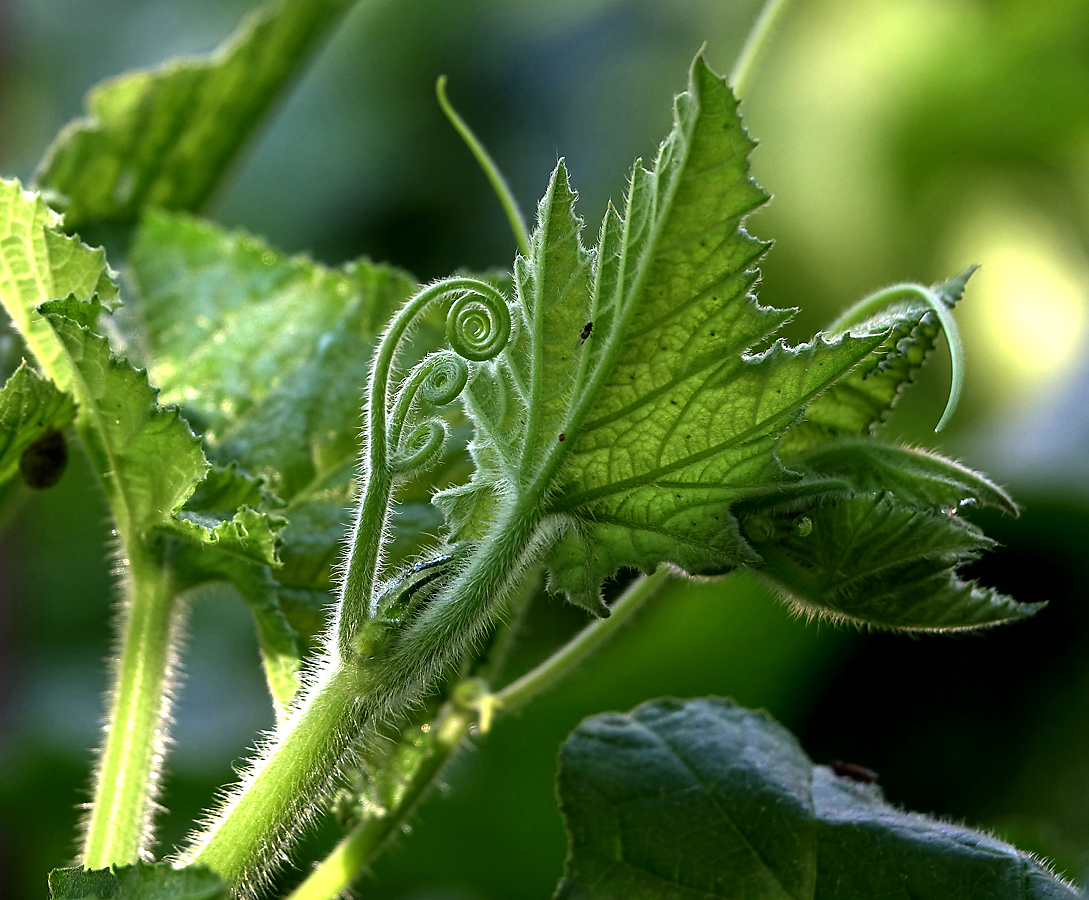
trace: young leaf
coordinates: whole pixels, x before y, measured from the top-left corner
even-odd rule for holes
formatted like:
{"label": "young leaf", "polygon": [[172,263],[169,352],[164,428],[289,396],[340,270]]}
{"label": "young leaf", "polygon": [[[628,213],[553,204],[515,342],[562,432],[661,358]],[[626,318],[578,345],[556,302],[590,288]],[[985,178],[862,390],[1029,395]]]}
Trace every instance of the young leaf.
{"label": "young leaf", "polygon": [[959,579],[956,567],[995,544],[971,524],[950,512],[906,506],[889,494],[877,492],[829,496],[800,510],[788,504],[785,508],[764,507],[743,518],[743,532],[761,557],[760,574],[785,593],[786,601],[800,611],[883,628],[951,630],[976,627],[1027,617],[1042,608],[1042,603],[1023,604],[993,590]]}
{"label": "young leaf", "polygon": [[18,181],[0,180],[0,301],[45,374],[62,390],[69,390],[71,371],[64,352],[50,328],[37,311],[39,304],[71,295],[87,301],[93,296],[108,309],[118,302],[118,291],[102,250],[89,248],[77,239],[60,233],[61,217],[47,206],[40,196],[24,191]]}
{"label": "young leaf", "polygon": [[24,462],[26,451],[44,436],[60,430],[72,421],[75,415],[75,406],[70,396],[60,391],[49,381],[36,374],[24,360],[8,380],[0,392],[0,486],[16,476]]}
{"label": "young leaf", "polygon": [[550,585],[586,607],[600,612],[599,584],[622,565],[648,570],[667,560],[692,573],[720,571],[757,558],[738,530],[731,503],[785,477],[774,451],[779,435],[797,420],[805,404],[882,345],[888,326],[791,348],[779,341],[761,352],[791,312],[760,307],[749,292],[758,275],[753,266],[767,248],[743,231],[742,218],[767,199],[748,175],[748,155],[753,145],[741,126],[730,89],[697,58],[692,67],[689,91],[677,98],[675,128],[660,150],[653,172],[634,167],[624,219],[609,208],[592,260],[582,249],[565,168],[560,164],[540,208],[530,258],[516,267],[517,309],[521,317],[515,338],[494,366],[477,370],[467,392],[467,406],[477,428],[473,448],[477,469],[472,483],[439,496],[455,537],[477,537],[513,484],[521,496],[548,495],[547,510],[563,533],[549,556]]}
{"label": "young leaf", "polygon": [[889,492],[898,502],[921,509],[955,509],[960,506],[976,504],[994,508],[1015,517],[1019,512],[1017,505],[1005,491],[981,474],[931,451],[894,446],[874,439],[828,439],[791,459],[791,464],[808,473],[845,479],[859,492]]}
{"label": "young leaf", "polygon": [[752,712],[724,699],[655,700],[627,714],[609,713],[586,719],[561,748],[558,790],[569,837],[569,852],[556,900],[626,900],[632,898],[683,900],[706,898],[865,900],[883,896],[935,900],[958,897],[992,900],[1072,900],[1083,895],[1032,857],[989,835],[891,807],[875,785],[856,782],[811,762],[790,733],[763,712]]}
{"label": "young leaf", "polygon": [[206,867],[198,866],[177,869],[165,863],[141,863],[109,869],[87,870],[78,867],[55,869],[49,875],[50,900],[227,900],[229,893],[228,885],[215,873]]}
{"label": "young leaf", "polygon": [[349,0],[274,0],[248,18],[212,57],[174,61],[155,70],[132,72],[98,86],[87,97],[88,118],[72,122],[51,145],[35,179],[40,189],[61,196],[69,230],[100,221],[122,223],[133,222],[146,206],[193,210],[202,204],[264,115],[331,26],[350,5]]}

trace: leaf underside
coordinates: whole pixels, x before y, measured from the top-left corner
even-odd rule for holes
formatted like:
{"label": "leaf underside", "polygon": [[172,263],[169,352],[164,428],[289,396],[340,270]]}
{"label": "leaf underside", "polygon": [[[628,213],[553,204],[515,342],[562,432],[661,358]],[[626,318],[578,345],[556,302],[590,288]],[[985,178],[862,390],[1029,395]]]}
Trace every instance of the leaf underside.
{"label": "leaf underside", "polygon": [[627,714],[609,713],[586,719],[561,748],[558,788],[570,842],[564,877],[555,895],[560,900],[743,898],[747,900],[871,900],[876,897],[909,897],[915,900],[1044,900],[1084,896],[1033,857],[989,835],[893,807],[886,802],[879,787],[835,775],[829,767],[813,765],[793,736],[765,713],[747,710],[726,699],[650,701]]}
{"label": "leaf underside", "polygon": [[[500,521],[511,496],[543,496],[554,536],[546,560],[550,586],[591,611],[604,613],[599,585],[623,566],[648,572],[665,562],[697,575],[719,574],[741,566],[777,569],[785,503],[793,512],[813,506],[813,528],[838,530],[820,546],[836,542],[870,496],[892,491],[891,502],[920,524],[944,507],[976,502],[1016,509],[1003,491],[956,463],[883,445],[868,436],[924,361],[940,333],[936,317],[923,302],[901,302],[842,333],[791,348],[774,335],[793,313],[760,306],[751,292],[758,279],[757,263],[768,247],[745,232],[744,218],[767,199],[749,176],[749,140],[727,84],[696,57],[688,91],[676,98],[675,123],[651,170],[635,164],[623,215],[609,207],[595,248],[585,251],[565,167],[560,164],[540,205],[529,257],[515,264],[515,339],[497,360],[475,370],[466,393],[466,408],[476,427],[471,451],[477,468],[471,482],[438,495],[452,538],[481,538]],[[891,605],[867,611],[838,600],[838,584],[807,591],[806,609],[896,627],[958,627],[1016,618],[1035,609],[957,581],[954,568],[989,543],[974,531],[969,542],[959,521],[945,533],[962,554],[940,551],[940,541],[917,541],[933,556],[911,584],[930,593],[910,613],[880,580],[868,582]],[[935,289],[950,307],[962,294],[970,270]],[[759,543],[738,521],[757,509],[765,526]],[[835,438],[870,442],[852,453],[845,444],[827,460],[819,456]],[[804,563],[819,568],[836,562],[823,551]]]}

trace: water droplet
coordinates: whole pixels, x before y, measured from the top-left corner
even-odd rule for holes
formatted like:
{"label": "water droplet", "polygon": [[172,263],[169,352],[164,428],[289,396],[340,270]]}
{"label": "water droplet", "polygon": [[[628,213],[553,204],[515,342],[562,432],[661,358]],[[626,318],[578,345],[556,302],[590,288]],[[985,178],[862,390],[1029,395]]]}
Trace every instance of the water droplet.
{"label": "water droplet", "polygon": [[805,537],[811,534],[813,530],[813,523],[809,516],[802,515],[795,519],[793,525],[793,529],[796,534],[801,537]]}

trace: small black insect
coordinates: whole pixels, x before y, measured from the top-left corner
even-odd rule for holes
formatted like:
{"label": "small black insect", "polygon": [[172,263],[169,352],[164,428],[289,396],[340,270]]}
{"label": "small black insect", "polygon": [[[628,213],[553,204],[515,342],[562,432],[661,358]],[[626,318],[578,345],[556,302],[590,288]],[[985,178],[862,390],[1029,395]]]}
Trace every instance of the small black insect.
{"label": "small black insect", "polygon": [[51,487],[59,481],[66,467],[68,456],[67,445],[63,433],[57,430],[48,430],[24,450],[20,457],[19,469],[23,479],[30,488],[43,489]]}
{"label": "small black insect", "polygon": [[560,433],[558,437],[559,442],[563,442],[565,439],[565,433]]}
{"label": "small black insect", "polygon": [[855,781],[870,784],[875,783],[878,779],[878,773],[861,765],[834,760],[827,764],[837,776],[850,778]]}
{"label": "small black insect", "polygon": [[584,343],[591,334],[593,327],[593,321],[588,321],[583,327],[580,333],[580,343]]}

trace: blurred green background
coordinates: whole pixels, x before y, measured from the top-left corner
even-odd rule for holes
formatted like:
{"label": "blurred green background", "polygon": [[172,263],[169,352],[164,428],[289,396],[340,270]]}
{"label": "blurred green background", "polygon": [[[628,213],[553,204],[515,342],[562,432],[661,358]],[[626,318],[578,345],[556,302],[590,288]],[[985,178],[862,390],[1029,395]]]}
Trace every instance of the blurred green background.
{"label": "blurred green background", "polygon": [[[948,389],[948,356],[941,351],[886,428],[891,437],[941,449],[1005,483],[1026,509],[1019,520],[979,519],[1005,546],[973,567],[980,579],[1026,600],[1052,603],[1031,622],[967,637],[867,635],[796,620],[747,577],[674,587],[594,663],[477,742],[359,892],[375,898],[537,898],[549,896],[561,873],[565,840],[552,789],[557,745],[583,716],[660,696],[722,694],[769,710],[797,733],[814,760],[845,759],[876,769],[891,800],[988,828],[1053,860],[1070,878],[1085,880],[1089,862],[1089,362],[1089,3],[1080,0],[795,0],[743,103],[758,179],[776,198],[748,226],[776,243],[764,265],[763,301],[801,308],[790,335],[803,340],[861,294],[897,280],[939,281],[974,262],[983,264],[958,312],[968,354],[966,397],[948,432],[932,434]],[[751,0],[458,0],[363,0],[291,92],[206,214],[332,264],[363,254],[403,265],[422,279],[510,264],[515,249],[497,202],[434,102],[434,78],[448,73],[451,99],[488,145],[526,211],[532,211],[558,156],[565,156],[592,234],[609,198],[620,199],[633,157],[651,157],[670,123],[670,102],[702,42],[712,67],[727,72],[759,5]],[[86,800],[112,640],[110,533],[103,501],[77,456],[60,485],[31,498],[0,538],[0,898],[43,897],[45,871],[74,857],[78,805]],[[82,95],[97,80],[176,55],[210,51],[252,4],[238,0],[0,0],[0,172],[28,179],[56,130],[81,111]],[[162,819],[163,851],[176,841],[261,728],[271,723],[247,611],[223,591],[195,596]],[[553,601],[536,616],[527,651],[581,615]],[[333,838],[327,830],[310,839],[315,849]]]}

